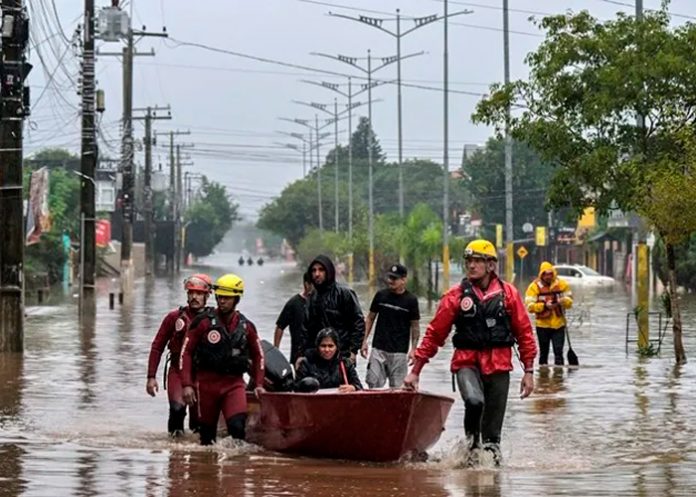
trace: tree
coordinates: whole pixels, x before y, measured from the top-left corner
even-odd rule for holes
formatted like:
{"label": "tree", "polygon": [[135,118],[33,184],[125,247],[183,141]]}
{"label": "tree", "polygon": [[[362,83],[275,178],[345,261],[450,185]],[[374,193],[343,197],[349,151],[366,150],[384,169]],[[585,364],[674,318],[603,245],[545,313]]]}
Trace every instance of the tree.
{"label": "tree", "polygon": [[215,182],[209,182],[204,178],[201,190],[201,197],[195,201],[185,213],[186,233],[186,252],[198,257],[209,255],[232,227],[234,222],[240,219],[238,213],[238,205],[231,202],[228,197],[225,187]]}
{"label": "tree", "polygon": [[[646,13],[641,21],[620,13],[615,21],[599,22],[586,12],[546,17],[538,24],[547,31],[545,41],[525,59],[530,67],[530,80],[492,86],[490,95],[479,103],[473,120],[502,127],[507,123],[515,139],[528,143],[544,161],[556,165],[549,193],[549,203],[554,206],[569,206],[578,212],[592,205],[601,213],[615,206],[625,211],[636,211],[644,215],[664,240],[672,275],[675,267],[675,245],[678,241],[696,230],[696,220],[688,197],[694,190],[693,152],[696,127],[696,102],[693,91],[696,84],[696,60],[693,56],[696,26],[688,23],[671,29],[666,9]],[[668,288],[672,309],[675,356],[677,364],[687,361],[682,341],[681,320],[674,277],[670,277]],[[513,105],[522,110],[508,118],[508,111]],[[644,125],[638,124],[637,115],[644,116]],[[686,204],[677,207],[674,202],[677,198]]]}
{"label": "tree", "polygon": [[[462,167],[463,177],[461,181],[462,187],[470,194],[473,210],[479,214],[486,224],[505,222],[505,204],[504,200],[505,186],[504,153],[504,140],[491,138],[484,149],[478,151],[464,161]],[[513,146],[514,167],[513,172],[513,217],[517,220],[515,237],[522,236],[522,223],[528,222],[534,225],[547,225],[547,214],[545,204],[548,185],[553,173],[553,168],[548,164],[541,161],[536,153],[528,145],[514,141]]]}

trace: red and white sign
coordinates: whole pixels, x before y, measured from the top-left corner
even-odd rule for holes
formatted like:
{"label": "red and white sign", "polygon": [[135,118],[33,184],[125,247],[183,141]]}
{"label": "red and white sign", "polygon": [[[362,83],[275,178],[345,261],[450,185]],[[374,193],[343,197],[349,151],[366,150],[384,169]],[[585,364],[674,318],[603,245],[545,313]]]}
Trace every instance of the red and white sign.
{"label": "red and white sign", "polygon": [[95,225],[95,229],[96,247],[104,248],[108,246],[111,239],[111,229],[110,220],[101,219],[96,221]]}

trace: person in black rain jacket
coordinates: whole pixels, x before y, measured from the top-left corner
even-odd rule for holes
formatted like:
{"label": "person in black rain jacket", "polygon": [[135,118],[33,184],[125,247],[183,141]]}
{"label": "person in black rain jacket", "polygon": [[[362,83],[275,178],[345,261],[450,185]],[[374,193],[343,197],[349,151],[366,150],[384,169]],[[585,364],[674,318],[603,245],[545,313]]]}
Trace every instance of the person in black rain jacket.
{"label": "person in black rain jacket", "polygon": [[350,288],[336,282],[334,263],[327,256],[319,255],[310,264],[308,270],[311,275],[315,290],[309,299],[303,329],[303,348],[305,356],[314,347],[317,335],[323,328],[333,328],[338,335],[338,347],[343,356],[350,359],[354,364],[357,353],[361,347],[365,332],[365,320],[356,293]]}

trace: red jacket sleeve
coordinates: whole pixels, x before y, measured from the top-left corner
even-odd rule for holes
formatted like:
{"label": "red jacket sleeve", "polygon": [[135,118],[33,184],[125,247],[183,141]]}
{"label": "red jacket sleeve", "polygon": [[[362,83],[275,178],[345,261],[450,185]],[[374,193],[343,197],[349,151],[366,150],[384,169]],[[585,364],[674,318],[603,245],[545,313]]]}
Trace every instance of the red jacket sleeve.
{"label": "red jacket sleeve", "polygon": [[250,376],[254,381],[254,385],[263,387],[264,383],[265,369],[263,349],[256,329],[253,323],[247,321],[246,327],[249,350],[252,364],[251,367]]}
{"label": "red jacket sleeve", "polygon": [[457,315],[461,294],[461,287],[459,285],[450,289],[441,300],[434,316],[428,325],[424,336],[420,344],[414,353],[415,357],[415,361],[412,369],[412,373],[419,374],[422,369],[444,344],[451,330]]}
{"label": "red jacket sleeve", "polygon": [[181,350],[180,363],[182,383],[182,387],[193,386],[193,354],[204,332],[208,330],[210,323],[209,319],[205,318],[200,321],[200,322],[194,329],[190,329],[186,332],[183,345]]}
{"label": "red jacket sleeve", "polygon": [[173,336],[175,323],[178,315],[178,310],[174,310],[167,314],[164,318],[152,342],[148,360],[147,377],[152,378],[156,377],[157,370],[163,353],[168,343]]}
{"label": "red jacket sleeve", "polygon": [[532,325],[527,310],[517,289],[509,283],[505,282],[506,298],[506,307],[511,317],[511,323],[512,331],[517,341],[520,355],[520,359],[524,366],[525,370],[533,369],[534,362],[537,352],[536,341],[534,337]]}

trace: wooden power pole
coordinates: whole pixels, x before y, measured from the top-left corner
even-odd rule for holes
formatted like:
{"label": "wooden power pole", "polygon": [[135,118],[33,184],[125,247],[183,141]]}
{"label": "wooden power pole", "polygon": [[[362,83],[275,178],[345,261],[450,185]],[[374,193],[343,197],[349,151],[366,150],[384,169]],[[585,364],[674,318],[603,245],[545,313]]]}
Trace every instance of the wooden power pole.
{"label": "wooden power pole", "polygon": [[3,221],[3,227],[0,231],[0,352],[21,352],[23,348],[23,278],[24,247],[22,170],[23,148],[23,120],[29,112],[28,91],[24,83],[31,66],[25,60],[25,49],[29,34],[28,22],[21,0],[0,0],[2,15],[2,42],[1,57],[2,77],[0,93],[0,217]]}

